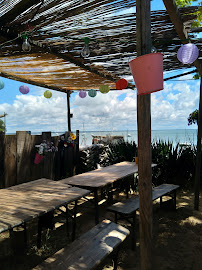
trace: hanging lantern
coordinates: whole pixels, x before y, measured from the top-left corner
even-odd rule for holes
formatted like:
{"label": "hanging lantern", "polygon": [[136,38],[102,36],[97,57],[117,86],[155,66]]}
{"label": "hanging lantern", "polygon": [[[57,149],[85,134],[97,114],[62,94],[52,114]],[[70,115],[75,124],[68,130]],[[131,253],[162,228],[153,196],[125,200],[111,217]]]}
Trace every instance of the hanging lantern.
{"label": "hanging lantern", "polygon": [[99,91],[104,94],[108,93],[110,90],[109,86],[107,85],[102,85],[99,87]]}
{"label": "hanging lantern", "polygon": [[29,93],[29,87],[25,85],[23,85],[19,87],[19,91],[23,94],[25,94]]}
{"label": "hanging lantern", "polygon": [[121,90],[126,89],[128,84],[127,80],[126,80],[122,78],[123,79],[118,80],[116,83],[116,88],[117,90]]}
{"label": "hanging lantern", "polygon": [[48,90],[47,89],[44,93],[44,97],[47,98],[51,98],[52,96],[52,92]]}
{"label": "hanging lantern", "polygon": [[96,90],[95,90],[92,89],[88,91],[88,95],[93,98],[93,96],[94,98],[97,94]]}
{"label": "hanging lantern", "polygon": [[4,82],[0,80],[0,90],[4,88]]}
{"label": "hanging lantern", "polygon": [[86,91],[80,91],[79,94],[80,98],[85,98],[87,94],[86,95]]}
{"label": "hanging lantern", "polygon": [[137,90],[138,95],[143,95],[158,91],[163,89],[163,55],[160,53],[152,53],[148,54],[142,55],[134,59],[129,62],[130,69],[133,76],[134,80]]}
{"label": "hanging lantern", "polygon": [[178,51],[177,54],[177,56],[178,60],[184,64],[190,64],[194,62],[198,57],[199,55],[199,51],[196,45],[195,45],[191,43],[187,43],[187,44],[181,46]]}

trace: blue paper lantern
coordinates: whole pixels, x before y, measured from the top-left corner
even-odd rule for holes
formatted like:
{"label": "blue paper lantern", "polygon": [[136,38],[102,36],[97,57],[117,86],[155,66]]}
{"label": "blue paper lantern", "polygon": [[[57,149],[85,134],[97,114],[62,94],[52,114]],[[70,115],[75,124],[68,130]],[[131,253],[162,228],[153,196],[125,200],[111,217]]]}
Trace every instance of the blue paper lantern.
{"label": "blue paper lantern", "polygon": [[4,88],[4,82],[0,80],[0,90]]}
{"label": "blue paper lantern", "polygon": [[93,96],[94,98],[97,94],[96,90],[95,90],[92,89],[88,91],[88,95],[93,98]]}
{"label": "blue paper lantern", "polygon": [[188,43],[180,47],[177,53],[177,56],[178,60],[184,64],[190,64],[194,62],[198,57],[199,55],[199,51],[196,45],[195,45],[191,43]]}

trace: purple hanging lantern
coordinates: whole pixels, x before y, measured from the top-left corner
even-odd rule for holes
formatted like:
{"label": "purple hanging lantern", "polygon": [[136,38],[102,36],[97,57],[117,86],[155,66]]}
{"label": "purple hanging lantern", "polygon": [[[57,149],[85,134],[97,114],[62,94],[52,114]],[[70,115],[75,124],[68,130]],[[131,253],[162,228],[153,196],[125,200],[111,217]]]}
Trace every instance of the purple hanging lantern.
{"label": "purple hanging lantern", "polygon": [[29,93],[29,89],[28,86],[24,85],[23,85],[19,87],[19,91],[23,94],[25,94]]}
{"label": "purple hanging lantern", "polygon": [[85,98],[87,94],[86,93],[85,91],[80,91],[79,94],[80,98]]}
{"label": "purple hanging lantern", "polygon": [[184,64],[190,64],[194,62],[198,57],[199,55],[199,51],[196,45],[195,45],[191,43],[188,43],[180,47],[177,53],[177,56],[178,60]]}

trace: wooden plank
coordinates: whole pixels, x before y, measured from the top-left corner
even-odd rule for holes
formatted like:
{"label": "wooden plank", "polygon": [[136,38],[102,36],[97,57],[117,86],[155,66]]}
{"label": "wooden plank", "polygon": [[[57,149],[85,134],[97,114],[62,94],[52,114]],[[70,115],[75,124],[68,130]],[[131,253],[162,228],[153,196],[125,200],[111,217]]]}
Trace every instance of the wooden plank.
{"label": "wooden plank", "polygon": [[[136,195],[122,202],[118,202],[109,207],[108,206],[108,211],[115,212],[113,213],[118,213],[126,215],[130,215],[134,213],[135,211],[139,209],[139,197]],[[152,191],[152,199],[153,201],[165,195],[170,193],[179,188],[179,186],[178,185],[168,184],[162,184],[162,185],[155,187]]]}
{"label": "wooden plank", "polygon": [[32,136],[29,132],[25,131],[18,131],[16,132],[17,150],[16,152],[17,156],[17,161],[16,159],[17,165],[17,184],[23,183],[32,179],[31,172],[30,167],[31,169],[32,164],[31,155],[32,150],[34,147],[33,143]]}
{"label": "wooden plank", "polygon": [[5,187],[8,187],[17,184],[17,153],[16,155],[17,150],[17,146],[16,135],[6,135],[5,140],[5,157],[4,161],[5,179]]}
{"label": "wooden plank", "polygon": [[[140,246],[141,266],[141,270],[148,270],[152,269],[152,181],[151,158],[151,105],[150,94],[145,95],[137,95],[137,111],[138,133],[138,159],[139,187],[140,215]],[[136,0],[136,24],[137,46],[137,55],[140,56],[151,52],[151,29],[150,0]]]}
{"label": "wooden plank", "polygon": [[136,194],[136,196],[130,198],[122,202],[118,202],[109,207],[108,206],[108,211],[109,211],[126,215],[130,215],[131,214],[138,209],[139,209],[139,198]]}
{"label": "wooden plank", "polygon": [[72,185],[91,188],[95,188],[102,187],[109,184],[114,182],[120,179],[128,176],[137,172],[138,170],[138,165],[133,162],[128,162],[124,161],[126,162],[122,162],[105,167],[100,168],[92,171],[77,175],[61,180],[59,182]]}
{"label": "wooden plank", "polygon": [[179,185],[167,184],[162,184],[162,185],[155,187],[152,191],[152,200],[157,200],[155,199],[159,198],[164,195],[174,191],[175,190],[179,188]]}
{"label": "wooden plank", "polygon": [[93,269],[98,265],[117,247],[124,241],[129,234],[129,231],[125,228],[112,222],[108,220],[104,220],[101,224],[99,224],[93,228],[88,232],[75,241],[68,247],[62,249],[56,253],[51,257],[47,259],[40,265],[34,268],[35,270],[44,269],[52,269],[65,270],[69,269],[74,270],[88,270]]}
{"label": "wooden plank", "polygon": [[26,221],[28,221],[50,211],[56,209],[65,204],[67,204],[79,199],[84,196],[88,195],[91,191],[75,187],[70,186],[61,183],[46,179],[39,179],[31,182],[18,185],[5,189],[0,189],[0,232],[2,232],[11,228],[19,225]]}

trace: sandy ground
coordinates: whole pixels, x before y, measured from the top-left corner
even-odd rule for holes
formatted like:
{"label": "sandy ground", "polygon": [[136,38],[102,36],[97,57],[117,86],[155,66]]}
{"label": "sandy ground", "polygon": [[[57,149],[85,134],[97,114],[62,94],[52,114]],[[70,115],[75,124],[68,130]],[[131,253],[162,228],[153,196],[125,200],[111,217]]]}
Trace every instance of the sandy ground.
{"label": "sandy ground", "polygon": [[[200,211],[193,211],[193,192],[189,191],[181,190],[177,194],[177,210],[173,211],[160,208],[158,200],[153,204],[153,269],[172,270],[202,270],[202,198],[200,198]],[[9,232],[0,234],[0,270],[28,270],[39,264],[43,260],[61,248],[69,244],[71,236],[71,231],[68,236],[66,233],[66,226],[64,225],[65,217],[60,214],[55,216],[56,226],[55,230],[44,230],[42,237],[42,247],[38,250],[36,247],[37,221],[28,224],[28,246],[25,250],[23,238],[23,230],[20,228],[15,229],[13,241],[9,237]],[[123,244],[119,256],[118,270],[136,270],[140,269],[140,252],[139,243],[138,222],[137,225],[137,246],[135,251],[131,251],[131,236]],[[87,231],[94,226],[94,209],[89,202],[85,203],[81,200],[78,208],[77,227],[76,237]],[[108,205],[105,201],[101,206],[101,219],[109,219],[114,220],[114,215],[106,211]],[[111,258],[107,258],[102,266],[97,269],[113,270],[113,263]],[[121,222],[122,225],[127,226],[130,230],[130,225],[124,222]],[[116,199],[121,200],[125,197],[119,195]]]}

